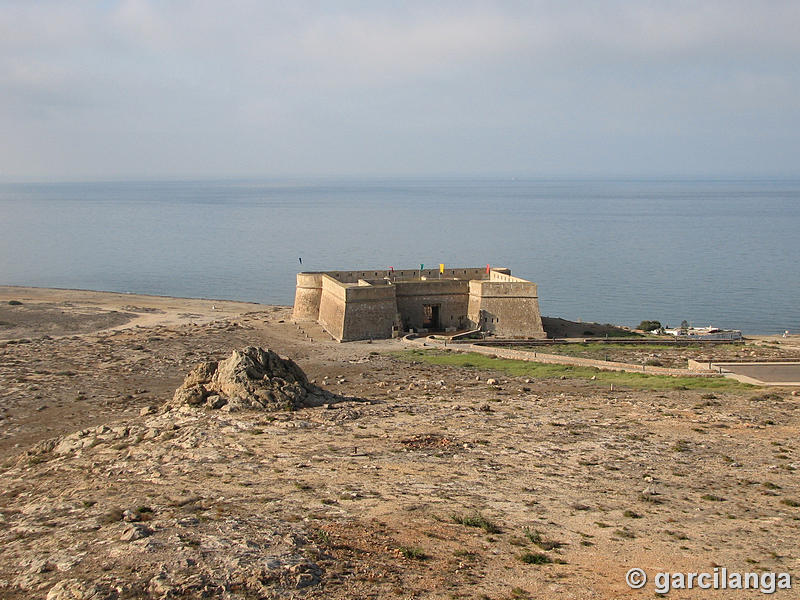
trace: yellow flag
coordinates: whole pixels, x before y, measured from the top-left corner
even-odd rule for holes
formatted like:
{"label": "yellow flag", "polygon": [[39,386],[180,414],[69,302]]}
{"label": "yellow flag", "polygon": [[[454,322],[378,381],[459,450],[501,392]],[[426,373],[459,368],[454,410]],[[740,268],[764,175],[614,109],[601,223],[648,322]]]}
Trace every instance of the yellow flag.
{"label": "yellow flag", "polygon": [[438,266],[440,266],[440,273],[444,274],[444,269],[445,265],[442,263]]}

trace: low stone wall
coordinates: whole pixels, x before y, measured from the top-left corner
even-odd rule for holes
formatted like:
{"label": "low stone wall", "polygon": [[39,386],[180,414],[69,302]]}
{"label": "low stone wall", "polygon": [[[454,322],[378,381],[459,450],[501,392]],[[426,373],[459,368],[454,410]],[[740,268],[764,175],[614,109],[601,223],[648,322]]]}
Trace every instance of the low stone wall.
{"label": "low stone wall", "polygon": [[[509,359],[543,363],[593,367],[603,370],[632,372],[655,375],[694,377],[719,377],[718,373],[692,371],[685,369],[669,368],[599,360],[568,356],[510,349],[458,343],[449,345],[446,349],[458,352],[472,352]],[[426,344],[444,348],[443,343],[426,338],[411,339],[408,335],[405,340],[416,345]]]}

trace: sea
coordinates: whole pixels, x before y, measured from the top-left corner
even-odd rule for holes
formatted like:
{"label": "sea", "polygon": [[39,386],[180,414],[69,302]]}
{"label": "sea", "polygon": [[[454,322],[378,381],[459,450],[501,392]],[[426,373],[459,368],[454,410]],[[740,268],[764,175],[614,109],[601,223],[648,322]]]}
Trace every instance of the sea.
{"label": "sea", "polygon": [[477,178],[375,178],[367,179],[320,179],[0,183],[0,284],[98,290],[172,296],[238,300],[285,305],[292,304],[297,271],[434,267],[497,266],[537,283],[542,314],[572,320],[634,325],[646,319],[677,327],[684,319],[693,325],[740,329],[751,334],[800,333],[800,179],[569,179]]}

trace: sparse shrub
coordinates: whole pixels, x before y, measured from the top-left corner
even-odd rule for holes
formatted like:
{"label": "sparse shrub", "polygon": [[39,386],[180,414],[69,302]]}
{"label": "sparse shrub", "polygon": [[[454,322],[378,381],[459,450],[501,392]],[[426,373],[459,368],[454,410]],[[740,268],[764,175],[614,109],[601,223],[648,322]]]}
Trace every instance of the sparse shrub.
{"label": "sparse shrub", "polygon": [[405,546],[401,546],[399,550],[404,557],[409,559],[418,560],[425,560],[429,557],[424,551],[424,550],[418,547]]}
{"label": "sparse shrub", "polygon": [[554,561],[546,554],[542,553],[530,552],[526,552],[519,556],[520,561],[527,564],[536,564],[534,565],[549,564]]}
{"label": "sparse shrub", "polygon": [[672,447],[673,452],[686,452],[690,450],[689,442],[685,440],[678,440]]}
{"label": "sparse shrub", "polygon": [[523,530],[524,535],[528,538],[528,540],[537,545],[542,539],[540,531],[530,529],[526,527]]}
{"label": "sparse shrub", "polygon": [[623,512],[623,516],[634,519],[637,519],[642,518],[642,515],[631,510],[626,510]]}
{"label": "sparse shrub", "polygon": [[522,588],[516,587],[511,589],[510,596],[509,595],[510,600],[530,600],[531,597],[529,593]]}
{"label": "sparse shrub", "polygon": [[543,550],[552,550],[561,547],[563,543],[544,539],[539,531],[526,528],[522,530],[528,540]]}
{"label": "sparse shrub", "polygon": [[10,300],[9,299],[8,304],[14,306],[19,306],[23,303],[17,300]]}
{"label": "sparse shrub", "polygon": [[662,361],[652,358],[646,360],[645,363],[646,366],[653,366],[660,367],[664,366]]}
{"label": "sparse shrub", "polygon": [[765,488],[773,490],[781,489],[781,486],[778,485],[772,482],[767,481],[762,484]]}
{"label": "sparse shrub", "polygon": [[314,537],[318,543],[326,545],[330,545],[331,540],[330,535],[325,529],[319,529],[314,532]]}
{"label": "sparse shrub", "polygon": [[708,493],[710,494],[705,494],[701,496],[701,499],[708,501],[716,502],[720,502],[725,501],[725,498],[712,494]]}
{"label": "sparse shrub", "polygon": [[787,506],[792,507],[800,507],[800,501],[790,498],[785,498],[781,500],[781,503]]}
{"label": "sparse shrub", "polygon": [[453,522],[467,526],[479,528],[483,529],[486,533],[500,533],[502,532],[501,528],[481,515],[479,512],[472,515],[459,515],[453,514],[451,518]]}
{"label": "sparse shrub", "polygon": [[614,534],[621,538],[632,539],[636,537],[633,532],[626,528],[622,528],[614,531]]}
{"label": "sparse shrub", "polygon": [[784,398],[778,394],[774,393],[765,393],[765,394],[753,396],[750,399],[751,402],[774,401],[780,401]]}

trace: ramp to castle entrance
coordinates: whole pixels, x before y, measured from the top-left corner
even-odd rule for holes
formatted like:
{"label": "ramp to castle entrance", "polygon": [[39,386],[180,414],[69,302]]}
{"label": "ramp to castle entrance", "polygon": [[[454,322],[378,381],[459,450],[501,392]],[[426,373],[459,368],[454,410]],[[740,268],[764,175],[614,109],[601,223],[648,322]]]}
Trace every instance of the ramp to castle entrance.
{"label": "ramp to castle entrance", "polygon": [[743,382],[759,385],[792,386],[800,386],[800,362],[751,362],[747,363],[729,362],[713,362],[711,366],[714,370],[719,369],[723,374]]}

